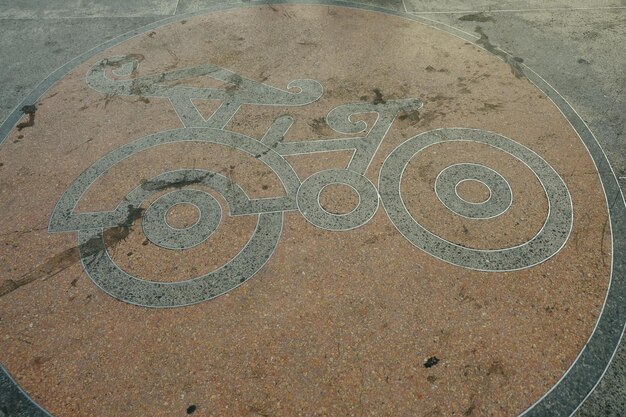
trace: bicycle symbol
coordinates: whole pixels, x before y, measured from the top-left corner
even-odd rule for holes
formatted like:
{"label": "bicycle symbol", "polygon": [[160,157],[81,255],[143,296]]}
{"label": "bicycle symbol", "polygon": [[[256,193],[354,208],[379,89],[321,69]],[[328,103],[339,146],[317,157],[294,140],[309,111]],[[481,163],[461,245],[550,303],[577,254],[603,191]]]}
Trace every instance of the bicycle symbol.
{"label": "bicycle symbol", "polygon": [[[167,98],[183,123],[183,128],[152,134],[124,145],[106,154],[75,179],[59,200],[51,216],[49,232],[77,231],[83,267],[92,280],[111,296],[132,304],[153,307],[177,307],[208,300],[230,291],[254,276],[271,257],[280,239],[284,212],[297,210],[314,226],[334,231],[345,231],[365,225],[377,212],[380,199],[389,218],[396,228],[410,243],[434,257],[461,267],[486,271],[512,271],[537,265],[555,255],[565,244],[572,228],[573,212],[569,191],[558,173],[539,155],[514,140],[492,132],[466,128],[444,128],[421,133],[404,141],[387,156],[380,171],[377,186],[364,176],[398,113],[422,108],[423,103],[417,99],[389,100],[383,103],[354,103],[337,106],[326,115],[327,124],[339,134],[362,134],[361,136],[319,140],[283,141],[294,120],[289,116],[278,117],[260,141],[224,128],[242,104],[263,105],[301,106],[316,102],[323,94],[323,87],[315,80],[294,80],[283,90],[246,78],[214,65],[205,65],[154,75],[130,78],[138,68],[138,60],[131,56],[104,59],[89,70],[85,80],[92,89],[107,94]],[[493,250],[472,249],[445,240],[420,225],[405,207],[400,187],[404,172],[410,160],[428,147],[445,142],[475,142],[487,145],[518,159],[531,170],[543,186],[548,203],[548,213],[540,231],[524,244]],[[268,166],[281,181],[285,195],[271,198],[252,199],[239,185],[220,173],[199,169],[186,169],[164,172],[144,182],[131,191],[113,211],[76,213],[75,208],[84,193],[97,179],[118,163],[147,149],[179,142],[197,142],[224,145],[258,159]],[[255,231],[240,252],[220,268],[201,276],[181,282],[153,282],[132,276],[117,266],[107,253],[104,238],[104,229],[133,225],[141,203],[158,190],[172,189],[157,199],[140,215],[143,232],[150,241],[164,249],[183,250],[202,244],[218,227],[222,217],[222,207],[210,193],[183,187],[187,184],[202,185],[220,194],[227,203],[230,216],[258,216]],[[494,218],[507,211],[513,198],[510,186],[500,174],[483,165],[463,163],[446,167],[437,178],[434,190],[444,205],[454,213],[472,219]],[[284,156],[303,154],[319,154],[341,150],[354,152],[346,168],[318,171],[302,181]],[[359,196],[357,207],[349,213],[335,214],[325,210],[318,199],[322,190],[333,183],[350,186]],[[166,224],[165,216],[169,209],[180,203],[194,204],[201,215],[197,223],[185,229],[175,229]],[[464,201],[455,191],[458,184],[468,179],[478,180],[489,187],[491,197],[479,204]],[[174,85],[170,82],[207,75],[233,87],[222,89]],[[192,99],[218,99],[222,104],[206,121],[193,103]],[[378,117],[369,129],[364,121],[352,122],[351,116],[372,112]],[[107,70],[122,78],[109,78]]]}

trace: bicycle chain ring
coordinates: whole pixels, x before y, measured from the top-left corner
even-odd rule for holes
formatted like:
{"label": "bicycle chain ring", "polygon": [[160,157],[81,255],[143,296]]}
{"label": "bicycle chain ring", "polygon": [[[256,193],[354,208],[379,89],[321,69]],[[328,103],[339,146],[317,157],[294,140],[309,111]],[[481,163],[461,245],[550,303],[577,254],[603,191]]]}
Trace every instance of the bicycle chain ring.
{"label": "bicycle chain ring", "polygon": [[[0,364],[0,407],[23,407],[54,416],[179,416],[192,404],[204,415],[350,415],[361,403],[372,415],[571,415],[598,381],[616,348],[624,326],[625,267],[615,253],[624,253],[626,207],[607,159],[587,126],[556,91],[521,62],[485,50],[471,37],[435,27],[415,16],[333,1],[321,3],[241,3],[168,19],[103,45],[40,89],[33,126],[3,125],[0,152]],[[33,406],[17,384],[47,411]],[[372,150],[370,158],[350,147]]]}

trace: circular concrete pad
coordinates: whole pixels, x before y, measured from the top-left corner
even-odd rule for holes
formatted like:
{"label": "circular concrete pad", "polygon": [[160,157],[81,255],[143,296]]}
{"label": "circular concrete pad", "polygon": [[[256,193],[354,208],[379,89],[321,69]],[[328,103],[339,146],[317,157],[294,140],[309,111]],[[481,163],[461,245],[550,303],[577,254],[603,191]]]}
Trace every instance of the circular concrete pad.
{"label": "circular concrete pad", "polygon": [[[190,410],[200,416],[306,415],[517,416],[537,403],[571,407],[561,396],[543,397],[576,362],[599,320],[611,281],[613,236],[603,183],[591,153],[552,100],[526,77],[519,65],[443,31],[392,14],[328,5],[268,4],[190,16],[150,30],[94,55],[51,87],[0,146],[0,362],[30,396],[54,416],[183,416]],[[584,390],[568,396],[577,406],[586,394]]]}

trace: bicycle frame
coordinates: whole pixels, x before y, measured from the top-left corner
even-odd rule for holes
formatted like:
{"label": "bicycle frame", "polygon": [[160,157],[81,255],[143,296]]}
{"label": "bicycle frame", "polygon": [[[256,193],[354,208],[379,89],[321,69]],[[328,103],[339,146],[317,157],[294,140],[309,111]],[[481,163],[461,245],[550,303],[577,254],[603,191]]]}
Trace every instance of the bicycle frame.
{"label": "bicycle frame", "polygon": [[[423,103],[416,99],[390,100],[378,103],[359,102],[335,107],[326,115],[326,122],[336,132],[354,137],[284,141],[294,121],[289,115],[275,120],[260,140],[224,128],[242,105],[302,106],[318,100],[323,92],[322,86],[315,80],[294,80],[283,90],[254,81],[213,65],[208,65],[136,78],[137,60],[132,57],[118,57],[102,61],[91,68],[86,77],[88,86],[106,94],[137,95],[169,99],[185,127],[152,134],[123,145],[100,158],[76,178],[60,198],[50,218],[49,232],[77,231],[82,264],[86,272],[102,290],[128,303],[152,307],[176,307],[209,300],[235,288],[256,274],[271,257],[280,240],[284,212],[297,210],[314,226],[332,231],[346,231],[365,225],[378,210],[381,201],[390,220],[401,234],[417,248],[445,262],[471,269],[486,271],[511,271],[536,265],[555,255],[565,245],[572,227],[573,216],[571,198],[565,183],[551,166],[532,150],[502,135],[477,129],[451,128],[428,131],[406,139],[387,156],[379,172],[378,186],[374,185],[365,174],[398,113],[420,109]],[[443,142],[473,142],[486,145],[508,154],[527,165],[543,185],[549,208],[544,226],[535,236],[523,244],[494,250],[468,248],[443,239],[422,226],[406,208],[400,188],[405,169],[412,158],[428,147]],[[102,175],[121,161],[147,149],[165,144],[195,142],[222,145],[243,152],[267,165],[282,182],[285,196],[251,199],[240,186],[220,173],[199,169],[183,169],[165,172],[143,182],[124,197],[114,211],[76,214],[75,209],[84,192]],[[196,188],[182,189],[191,183],[208,188],[224,197],[231,216],[257,215],[257,225],[250,239],[237,255],[220,268],[201,276],[178,282],[150,282],[124,272],[108,255],[104,239],[104,229],[116,227],[131,227],[140,216],[145,235],[155,244],[167,249],[184,250],[204,242],[220,224],[222,207],[212,195]],[[506,182],[498,188],[493,170],[474,164],[458,164],[435,191],[439,197],[463,178],[480,180],[492,190],[504,190],[481,204],[490,205],[491,212],[503,213],[510,205]],[[302,182],[285,156],[325,153],[350,150],[353,156],[346,167],[315,172]],[[352,187],[360,197],[357,207],[349,213],[337,214],[326,211],[319,201],[320,192],[329,184],[343,184]],[[172,206],[182,203],[195,204],[203,221],[186,229],[174,229],[166,224],[165,214]],[[225,89],[188,87],[178,84],[182,79],[206,75],[229,85]],[[207,119],[202,118],[192,99],[221,99],[221,106]],[[378,116],[370,129],[364,121],[352,122],[352,115],[374,113]],[[141,206],[154,192],[168,191],[158,198],[142,213]],[[115,75],[136,77],[117,81],[107,77],[106,70],[113,66]],[[482,213],[476,205],[463,214]],[[454,204],[447,207],[454,212]]]}

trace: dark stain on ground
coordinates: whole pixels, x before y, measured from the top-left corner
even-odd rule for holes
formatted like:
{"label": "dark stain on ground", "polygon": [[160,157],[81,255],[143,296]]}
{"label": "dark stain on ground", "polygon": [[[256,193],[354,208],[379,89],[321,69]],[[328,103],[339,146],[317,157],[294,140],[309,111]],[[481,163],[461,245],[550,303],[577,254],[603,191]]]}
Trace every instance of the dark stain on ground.
{"label": "dark stain on ground", "polygon": [[495,375],[506,376],[506,373],[504,368],[501,362],[497,361],[494,361],[490,366],[487,371],[487,375],[490,376]]}
{"label": "dark stain on ground", "polygon": [[193,413],[195,412],[197,408],[196,405],[191,405],[187,408],[186,412],[188,415]]}
{"label": "dark stain on ground", "polygon": [[474,31],[479,34],[480,38],[476,42],[488,51],[500,57],[510,66],[513,73],[517,78],[523,78],[525,77],[520,63],[523,62],[523,59],[518,57],[513,57],[501,50],[496,46],[491,43],[488,36],[484,32],[481,26],[477,26]]}
{"label": "dark stain on ground", "polygon": [[589,65],[590,63],[590,62],[582,58],[580,58],[576,61],[580,64],[584,64]]}
{"label": "dark stain on ground", "polygon": [[169,189],[179,189],[190,185],[199,184],[208,178],[211,178],[216,174],[208,172],[197,178],[190,179],[184,178],[178,181],[174,181],[152,180],[144,181],[141,185],[142,188],[147,191],[161,191]]}
{"label": "dark stain on ground", "polygon": [[242,77],[238,75],[234,75],[230,77],[228,81],[230,83],[224,89],[226,93],[231,93],[239,89],[243,81]]}
{"label": "dark stain on ground", "polygon": [[147,36],[151,38],[153,38],[156,34],[157,33],[153,31],[151,32],[147,35]]}
{"label": "dark stain on ground", "polygon": [[187,20],[181,20],[180,23],[182,25],[186,24],[187,22]]}
{"label": "dark stain on ground", "polygon": [[438,95],[431,97],[427,97],[427,100],[431,102],[442,101],[449,101],[454,99],[455,98],[451,96],[447,96],[439,94]]}
{"label": "dark stain on ground", "polygon": [[372,90],[375,95],[375,96],[372,102],[375,105],[381,104],[385,104],[387,102],[386,101],[383,97],[383,95],[379,88],[375,88]]}
{"label": "dark stain on ground", "polygon": [[486,112],[497,109],[502,107],[502,105],[500,104],[483,103],[483,107],[482,107],[477,110],[484,112]]}
{"label": "dark stain on ground", "polygon": [[436,376],[432,375],[430,375],[427,377],[427,381],[430,383],[432,383],[436,382],[437,379]]}
{"label": "dark stain on ground", "polygon": [[439,69],[436,69],[430,65],[429,65],[424,69],[428,72],[448,72],[448,70],[443,68]]}
{"label": "dark stain on ground", "polygon": [[445,111],[434,110],[422,111],[414,110],[398,117],[399,121],[406,123],[410,123],[411,126],[416,126],[418,123],[422,126],[427,126],[437,118],[445,117],[446,115]]}
{"label": "dark stain on ground", "polygon": [[468,409],[464,412],[464,416],[469,417],[470,415],[471,417],[474,412],[476,408],[476,406],[472,401],[472,403]]}
{"label": "dark stain on ground", "polygon": [[420,121],[421,120],[420,115],[418,110],[414,110],[409,112],[404,113],[397,117],[401,121],[403,121],[408,120],[416,123]]}
{"label": "dark stain on ground", "polygon": [[36,105],[26,105],[21,108],[21,112],[24,114],[28,115],[28,120],[19,124],[16,126],[19,132],[20,131],[26,127],[30,127],[34,126],[35,122],[35,116],[37,109]]}
{"label": "dark stain on ground", "polygon": [[143,85],[136,80],[134,80],[131,85],[130,90],[131,95],[136,96],[142,96],[144,92],[144,91],[148,91],[149,87],[145,85]]}
{"label": "dark stain on ground", "polygon": [[[102,256],[104,251],[101,250],[101,238],[95,237],[85,243],[65,250],[49,258],[42,264],[16,280],[8,279],[3,281],[0,285],[0,297],[1,297],[25,285],[40,279],[50,278],[60,273],[69,268],[81,260],[81,258],[92,262]],[[130,234],[131,228],[134,223],[143,214],[143,209],[129,205],[126,219],[116,227],[107,230],[103,235],[105,249],[113,247],[125,239]],[[70,285],[75,286],[77,280],[73,280]]]}
{"label": "dark stain on ground", "polygon": [[481,12],[482,13],[471,14],[465,15],[458,18],[458,20],[463,21],[485,22],[492,21],[490,22],[495,22],[495,20],[492,16],[488,16]]}
{"label": "dark stain on ground", "polygon": [[328,126],[325,119],[322,117],[321,117],[314,119],[308,123],[311,128],[312,128],[314,132],[320,136],[325,136],[328,132]]}
{"label": "dark stain on ground", "polygon": [[429,358],[425,361],[424,366],[426,368],[430,368],[438,364],[441,361],[435,356]]}
{"label": "dark stain on ground", "polygon": [[259,154],[254,155],[255,158],[258,159],[265,155],[271,151],[272,150],[268,149],[264,151]]}

